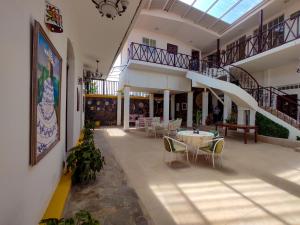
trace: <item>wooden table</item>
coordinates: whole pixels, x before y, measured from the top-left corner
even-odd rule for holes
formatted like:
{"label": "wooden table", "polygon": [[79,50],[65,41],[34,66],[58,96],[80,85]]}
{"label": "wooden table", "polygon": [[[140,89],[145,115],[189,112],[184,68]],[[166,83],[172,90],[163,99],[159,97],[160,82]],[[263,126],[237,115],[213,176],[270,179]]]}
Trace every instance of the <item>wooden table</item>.
{"label": "wooden table", "polygon": [[243,129],[244,131],[244,143],[247,144],[248,134],[250,130],[254,130],[254,139],[256,144],[257,142],[257,126],[243,125],[234,124],[224,123],[217,123],[216,125],[216,129],[217,131],[219,126],[220,127],[225,128],[225,136],[227,136],[227,130],[228,128],[233,129]]}

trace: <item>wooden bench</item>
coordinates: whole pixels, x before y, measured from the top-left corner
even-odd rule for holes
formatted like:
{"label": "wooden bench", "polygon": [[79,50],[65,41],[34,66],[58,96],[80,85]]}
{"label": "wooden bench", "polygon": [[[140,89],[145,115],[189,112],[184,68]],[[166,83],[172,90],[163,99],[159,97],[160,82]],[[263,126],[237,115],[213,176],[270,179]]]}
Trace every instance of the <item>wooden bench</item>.
{"label": "wooden bench", "polygon": [[250,130],[254,130],[254,139],[256,144],[257,142],[257,126],[243,125],[234,124],[224,123],[217,123],[216,125],[216,129],[217,131],[219,126],[220,127],[225,128],[225,135],[223,136],[227,136],[227,132],[228,128],[231,129],[243,129],[244,131],[244,143],[247,144],[248,134]]}

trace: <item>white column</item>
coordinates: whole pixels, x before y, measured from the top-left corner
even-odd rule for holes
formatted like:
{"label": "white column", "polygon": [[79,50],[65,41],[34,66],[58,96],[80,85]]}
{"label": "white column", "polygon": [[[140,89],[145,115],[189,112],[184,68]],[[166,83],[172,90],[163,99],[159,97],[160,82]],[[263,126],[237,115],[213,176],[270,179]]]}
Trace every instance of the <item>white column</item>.
{"label": "white column", "polygon": [[149,96],[149,117],[153,118],[154,114],[154,96],[155,95],[151,94]]}
{"label": "white column", "polygon": [[208,114],[208,92],[206,91],[205,90],[202,94],[202,125],[206,125],[206,121]]}
{"label": "white column", "polygon": [[122,93],[120,92],[118,92],[117,97],[117,125],[120,126],[121,124],[122,107]]}
{"label": "white column", "polygon": [[173,95],[175,94],[171,95],[171,119],[174,120],[175,120],[175,95]]}
{"label": "white column", "polygon": [[164,99],[163,108],[164,106],[163,111],[163,117],[164,125],[167,126],[169,122],[169,107],[170,91],[168,90],[164,90]]}
{"label": "white column", "polygon": [[224,103],[223,118],[223,122],[226,122],[226,119],[228,119],[228,116],[229,118],[232,112],[232,101],[228,95],[224,94]]}
{"label": "white column", "polygon": [[[237,122],[238,125],[244,125],[246,124],[246,120],[245,111],[246,109],[242,107],[238,106],[238,109]],[[242,132],[245,130],[241,129],[237,129],[238,132]]]}
{"label": "white column", "polygon": [[[254,110],[250,110],[250,114],[249,125],[251,126],[255,126],[256,116],[256,111]],[[250,133],[254,133],[254,130],[250,130]]]}
{"label": "white column", "polygon": [[129,115],[130,99],[130,87],[124,87],[124,129],[127,130],[129,129]]}
{"label": "white column", "polygon": [[193,128],[193,92],[191,91],[192,92],[188,92],[187,103],[187,127],[191,128],[192,126]]}

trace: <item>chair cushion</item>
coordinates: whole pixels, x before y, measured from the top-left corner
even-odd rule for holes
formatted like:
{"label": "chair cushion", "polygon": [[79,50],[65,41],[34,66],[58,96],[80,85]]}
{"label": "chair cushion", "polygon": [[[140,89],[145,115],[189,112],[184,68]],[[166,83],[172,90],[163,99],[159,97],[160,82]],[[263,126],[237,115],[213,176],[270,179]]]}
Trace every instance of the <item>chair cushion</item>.
{"label": "chair cushion", "polygon": [[219,141],[216,145],[215,153],[218,154],[220,154],[222,151],[223,150],[224,140],[220,140],[222,141]]}
{"label": "chair cushion", "polygon": [[176,153],[177,152],[186,151],[186,150],[185,146],[182,145],[176,142],[172,141],[171,143],[173,143],[173,147]]}
{"label": "chair cushion", "polygon": [[209,153],[212,153],[211,147],[209,146],[205,147],[202,147],[201,150]]}

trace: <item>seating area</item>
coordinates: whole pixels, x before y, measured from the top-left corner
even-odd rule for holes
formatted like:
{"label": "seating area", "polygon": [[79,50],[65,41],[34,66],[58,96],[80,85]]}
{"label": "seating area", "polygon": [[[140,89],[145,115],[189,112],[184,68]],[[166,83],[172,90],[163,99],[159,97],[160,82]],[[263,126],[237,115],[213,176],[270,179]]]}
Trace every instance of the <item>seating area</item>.
{"label": "seating area", "polygon": [[[220,137],[210,143],[210,148],[203,145],[196,152],[191,151],[190,144],[202,145],[198,138],[192,138],[198,135],[191,130],[186,130],[177,132],[178,139],[166,136],[159,138],[148,137],[142,129],[132,129],[128,133],[119,128],[104,128],[98,131],[96,142],[107,144],[126,174],[130,184],[136,191],[141,201],[155,224],[194,225],[247,224],[255,225],[270,224],[300,224],[300,211],[299,207],[300,202],[299,181],[299,165],[300,155],[291,149],[261,142],[256,143],[250,142],[246,145],[237,137],[230,135],[224,139]],[[206,144],[209,139],[213,140],[215,134],[199,130],[200,135],[205,136]]]}

